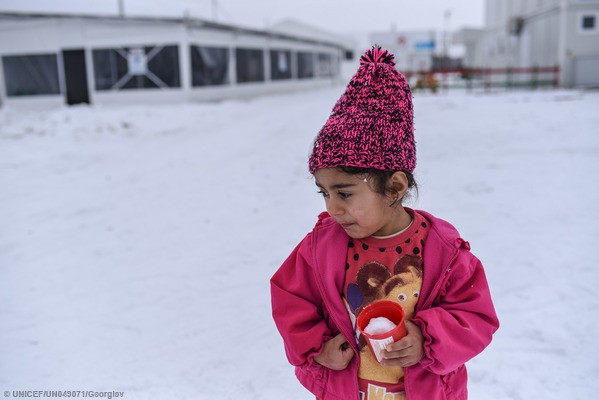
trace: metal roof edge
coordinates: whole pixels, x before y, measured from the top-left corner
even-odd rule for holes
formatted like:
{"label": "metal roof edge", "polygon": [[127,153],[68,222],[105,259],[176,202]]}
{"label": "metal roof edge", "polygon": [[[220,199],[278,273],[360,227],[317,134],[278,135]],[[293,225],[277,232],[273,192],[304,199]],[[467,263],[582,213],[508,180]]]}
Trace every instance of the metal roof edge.
{"label": "metal roof edge", "polygon": [[0,11],[0,19],[41,19],[46,18],[69,19],[80,19],[122,21],[156,22],[163,22],[186,25],[192,28],[204,28],[250,34],[267,37],[328,46],[334,47],[344,51],[353,50],[342,43],[324,39],[321,40],[278,32],[236,25],[216,22],[194,17],[169,17],[147,16],[123,16],[107,14],[44,13],[34,12],[20,12]]}

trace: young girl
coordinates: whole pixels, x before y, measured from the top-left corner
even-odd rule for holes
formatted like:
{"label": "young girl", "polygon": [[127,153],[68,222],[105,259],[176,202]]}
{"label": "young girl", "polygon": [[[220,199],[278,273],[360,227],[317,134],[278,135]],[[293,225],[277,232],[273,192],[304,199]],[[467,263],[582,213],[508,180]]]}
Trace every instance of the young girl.
{"label": "young girl", "polygon": [[[423,211],[415,211],[402,205],[402,199],[416,186],[412,173],[416,164],[411,92],[404,77],[396,70],[393,55],[377,46],[362,55],[360,66],[317,137],[309,161],[309,168],[324,199],[327,211],[321,214],[315,227],[296,248],[271,279],[273,318],[283,338],[288,359],[296,368],[296,374],[301,383],[319,399],[361,400],[426,400],[467,398],[467,376],[465,363],[483,350],[490,342],[499,325],[481,262],[470,252],[470,246],[449,223]],[[366,306],[379,300],[391,300],[400,304],[404,311],[407,335],[382,351],[382,360],[378,362],[355,325],[357,317]]]}

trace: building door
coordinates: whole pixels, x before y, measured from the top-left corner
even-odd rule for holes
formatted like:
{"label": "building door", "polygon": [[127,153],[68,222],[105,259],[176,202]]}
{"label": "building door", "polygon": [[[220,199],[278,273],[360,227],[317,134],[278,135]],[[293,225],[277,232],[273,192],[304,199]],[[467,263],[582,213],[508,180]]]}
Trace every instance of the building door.
{"label": "building door", "polygon": [[66,91],[66,99],[68,105],[83,103],[89,103],[89,96],[87,76],[85,54],[83,49],[79,49],[75,50],[62,50]]}
{"label": "building door", "polygon": [[574,58],[574,87],[599,88],[599,56],[582,56]]}

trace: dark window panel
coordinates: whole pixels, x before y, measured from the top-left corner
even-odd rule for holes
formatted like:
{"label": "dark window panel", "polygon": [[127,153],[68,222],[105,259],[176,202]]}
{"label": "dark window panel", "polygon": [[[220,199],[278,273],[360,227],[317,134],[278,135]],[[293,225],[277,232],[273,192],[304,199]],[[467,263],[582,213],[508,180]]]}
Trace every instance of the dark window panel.
{"label": "dark window panel", "polygon": [[2,57],[6,91],[7,96],[42,95],[60,94],[60,88],[58,76],[57,54],[39,54],[37,55],[11,56],[6,56]]}
{"label": "dark window panel", "polygon": [[287,50],[271,50],[270,53],[271,79],[276,80],[291,79],[292,75],[291,64],[291,52]]}
{"label": "dark window panel", "polygon": [[298,56],[297,60],[298,66],[298,78],[303,79],[310,78],[314,77],[314,60],[313,53],[305,52],[298,52]]}
{"label": "dark window panel", "polygon": [[264,52],[260,49],[236,48],[236,74],[238,83],[253,82],[259,82],[264,81]]}
{"label": "dark window panel", "polygon": [[192,87],[215,85],[224,85],[229,83],[228,71],[229,69],[229,49],[221,47],[194,46],[190,47],[191,54],[192,74]]}
{"label": "dark window panel", "polygon": [[[166,46],[127,47],[108,49],[96,49],[92,51],[92,55],[94,67],[95,86],[97,91],[118,89],[169,88],[181,86],[180,80],[178,46]],[[140,70],[131,70],[129,64],[130,52],[141,53],[141,58],[145,60],[145,69],[137,66]]]}

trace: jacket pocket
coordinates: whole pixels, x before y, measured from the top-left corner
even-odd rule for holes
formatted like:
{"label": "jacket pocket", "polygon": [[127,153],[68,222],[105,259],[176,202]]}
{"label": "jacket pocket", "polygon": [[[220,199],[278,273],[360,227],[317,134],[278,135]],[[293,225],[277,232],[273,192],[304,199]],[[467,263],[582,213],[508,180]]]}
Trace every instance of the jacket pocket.
{"label": "jacket pocket", "polygon": [[310,365],[305,367],[306,372],[311,375],[312,378],[317,381],[321,381],[324,379],[325,373],[327,368],[315,362],[314,363]]}
{"label": "jacket pocket", "polygon": [[448,400],[458,400],[467,399],[466,379],[467,380],[465,367],[461,365],[461,367],[444,375],[441,375],[441,379],[443,384],[443,388],[445,393],[445,398]]}
{"label": "jacket pocket", "polygon": [[301,384],[305,387],[317,397],[323,398],[326,392],[329,369],[317,363],[312,363],[314,364],[297,367],[296,374]]}
{"label": "jacket pocket", "polygon": [[449,373],[441,376],[441,380],[442,380],[446,400],[453,399],[452,394],[453,390],[452,389],[451,379],[454,374],[455,376],[455,371],[453,371]]}

